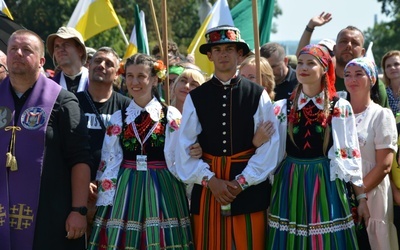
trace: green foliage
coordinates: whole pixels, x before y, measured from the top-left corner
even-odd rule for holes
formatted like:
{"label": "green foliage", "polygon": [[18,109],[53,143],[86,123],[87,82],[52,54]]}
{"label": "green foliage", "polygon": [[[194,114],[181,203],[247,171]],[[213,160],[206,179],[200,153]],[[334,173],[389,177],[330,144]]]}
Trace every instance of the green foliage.
{"label": "green foliage", "polygon": [[388,22],[383,22],[376,24],[371,28],[364,32],[365,38],[365,47],[372,41],[374,45],[373,46],[373,50],[375,61],[379,69],[380,65],[381,59],[385,53],[391,50],[399,49],[398,45],[400,40],[400,15],[398,11],[400,7],[400,0],[378,0],[378,2],[382,2],[382,13],[390,16],[394,19]]}
{"label": "green foliage", "polygon": [[[39,34],[45,42],[48,35],[57,31],[60,26],[66,26],[79,0],[17,0],[15,1],[7,1],[7,5],[14,18],[15,21],[27,28]],[[178,43],[181,52],[185,52],[201,24],[198,17],[198,9],[199,5],[202,0],[167,0],[168,30],[168,38]],[[158,31],[153,19],[149,0],[111,0],[127,39],[129,40],[135,21],[133,17],[134,4],[138,4],[140,10],[143,10],[145,14],[150,50],[154,45],[158,44],[157,35],[159,31],[162,38],[162,22],[161,1],[153,0],[156,18],[158,25]],[[122,58],[125,52],[126,46],[121,33],[117,26],[99,34],[85,42],[88,47],[98,48],[104,46],[109,46],[114,48]],[[228,0],[231,9],[242,0]],[[274,16],[276,17],[283,12],[276,3]],[[48,56],[45,68],[53,68],[52,61]],[[209,0],[213,4],[216,0]],[[276,31],[276,24],[274,26]]]}
{"label": "green foliage", "polygon": [[392,15],[394,16],[399,12],[400,8],[400,1],[398,0],[377,0],[377,1],[382,3],[382,5],[381,12],[387,15]]}

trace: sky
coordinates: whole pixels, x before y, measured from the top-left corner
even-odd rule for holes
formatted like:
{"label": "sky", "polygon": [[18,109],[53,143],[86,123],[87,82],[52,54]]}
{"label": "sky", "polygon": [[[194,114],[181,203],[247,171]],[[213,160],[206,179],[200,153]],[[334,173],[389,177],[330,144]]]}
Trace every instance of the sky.
{"label": "sky", "polygon": [[313,33],[312,39],[320,40],[324,38],[330,38],[335,40],[338,32],[342,29],[349,25],[355,26],[361,30],[364,31],[373,26],[376,14],[378,22],[391,20],[381,13],[381,4],[376,0],[290,0],[276,0],[282,10],[283,14],[278,17],[273,19],[273,22],[277,24],[278,33],[271,33],[270,40],[276,42],[291,40],[292,41],[298,41],[310,19],[314,16],[318,15],[324,11],[332,13],[333,19],[328,23],[320,27],[316,27]]}

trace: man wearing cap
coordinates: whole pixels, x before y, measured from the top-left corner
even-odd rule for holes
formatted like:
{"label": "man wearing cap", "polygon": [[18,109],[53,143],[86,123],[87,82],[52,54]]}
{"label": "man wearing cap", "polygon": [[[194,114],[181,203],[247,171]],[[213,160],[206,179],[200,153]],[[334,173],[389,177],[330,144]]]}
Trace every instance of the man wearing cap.
{"label": "man wearing cap", "polygon": [[[240,37],[240,31],[235,27],[224,25],[209,29],[206,34],[207,43],[200,46],[200,53],[207,55],[208,59],[214,63],[214,75],[211,79],[189,93],[184,104],[182,122],[179,130],[180,142],[176,151],[176,162],[178,175],[181,180],[188,184],[195,184],[191,196],[191,209],[195,243],[196,249],[265,249],[266,236],[266,211],[269,204],[269,197],[270,191],[266,180],[277,164],[278,144],[279,144],[278,133],[274,133],[270,141],[255,149],[252,144],[252,140],[256,126],[262,121],[271,120],[277,126],[271,101],[266,91],[259,85],[239,76],[236,69],[238,57],[249,52],[249,47]],[[190,148],[195,142],[199,142],[204,152],[202,159],[193,159],[188,153]]]}
{"label": "man wearing cap", "polygon": [[52,249],[73,250],[84,249],[84,235],[86,231],[86,207],[90,174],[91,157],[89,153],[89,146],[87,130],[75,95],[63,89],[57,84],[43,75],[40,71],[45,62],[45,49],[41,38],[35,33],[29,30],[18,30],[11,35],[8,41],[7,60],[9,75],[0,85],[0,239],[1,249]]}
{"label": "man wearing cap", "polygon": [[48,51],[53,61],[55,67],[58,67],[62,70],[54,76],[53,80],[61,85],[63,88],[75,93],[85,90],[87,88],[88,80],[88,71],[86,67],[84,67],[87,57],[86,49],[82,35],[75,29],[71,27],[60,27],[57,32],[48,36],[46,42]]}
{"label": "man wearing cap", "polygon": [[290,97],[294,88],[298,84],[295,70],[288,65],[289,60],[286,56],[285,50],[283,46],[277,43],[273,42],[269,42],[261,46],[260,51],[261,56],[267,59],[273,70],[274,77],[275,81],[275,86],[274,90],[276,94],[274,99],[275,101],[283,99],[286,99]]}

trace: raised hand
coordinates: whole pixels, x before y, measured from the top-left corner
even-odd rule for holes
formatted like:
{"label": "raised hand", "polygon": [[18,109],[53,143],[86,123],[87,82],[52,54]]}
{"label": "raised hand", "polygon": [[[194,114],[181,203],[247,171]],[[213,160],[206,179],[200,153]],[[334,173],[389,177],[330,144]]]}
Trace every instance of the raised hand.
{"label": "raised hand", "polygon": [[309,27],[313,29],[318,26],[321,26],[331,21],[332,19],[332,15],[333,14],[329,13],[322,12],[321,14],[310,19],[308,26]]}

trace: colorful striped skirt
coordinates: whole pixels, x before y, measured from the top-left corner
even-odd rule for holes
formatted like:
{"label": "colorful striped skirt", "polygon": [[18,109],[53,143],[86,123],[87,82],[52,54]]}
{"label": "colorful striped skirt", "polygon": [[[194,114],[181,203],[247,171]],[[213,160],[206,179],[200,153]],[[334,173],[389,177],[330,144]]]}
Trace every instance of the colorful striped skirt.
{"label": "colorful striped skirt", "polygon": [[120,169],[118,177],[117,188],[113,206],[99,206],[93,224],[93,229],[89,244],[90,249],[185,249],[194,249],[187,198],[184,184],[175,178],[169,171],[164,162],[148,162],[148,171],[137,171],[135,162],[124,161]]}
{"label": "colorful striped skirt", "polygon": [[304,160],[288,156],[277,170],[274,176],[274,181],[272,189],[270,209],[268,219],[268,230],[267,249],[358,249],[355,228],[346,192],[346,184],[341,180],[330,181],[330,168],[329,159],[324,157],[313,159]]}
{"label": "colorful striped skirt", "polygon": [[[192,214],[193,229],[195,241],[196,250],[229,250],[233,249],[240,250],[256,250],[265,248],[267,222],[267,214],[266,209],[264,210],[251,213],[228,216],[221,216],[221,204],[217,202],[210,189],[204,187],[201,194],[199,214]],[[203,159],[210,164],[210,170],[215,173],[216,178],[229,180],[229,175],[232,167],[235,167],[235,163],[247,163],[249,159],[254,153],[254,149],[250,149],[231,156],[213,156],[203,152]]]}

